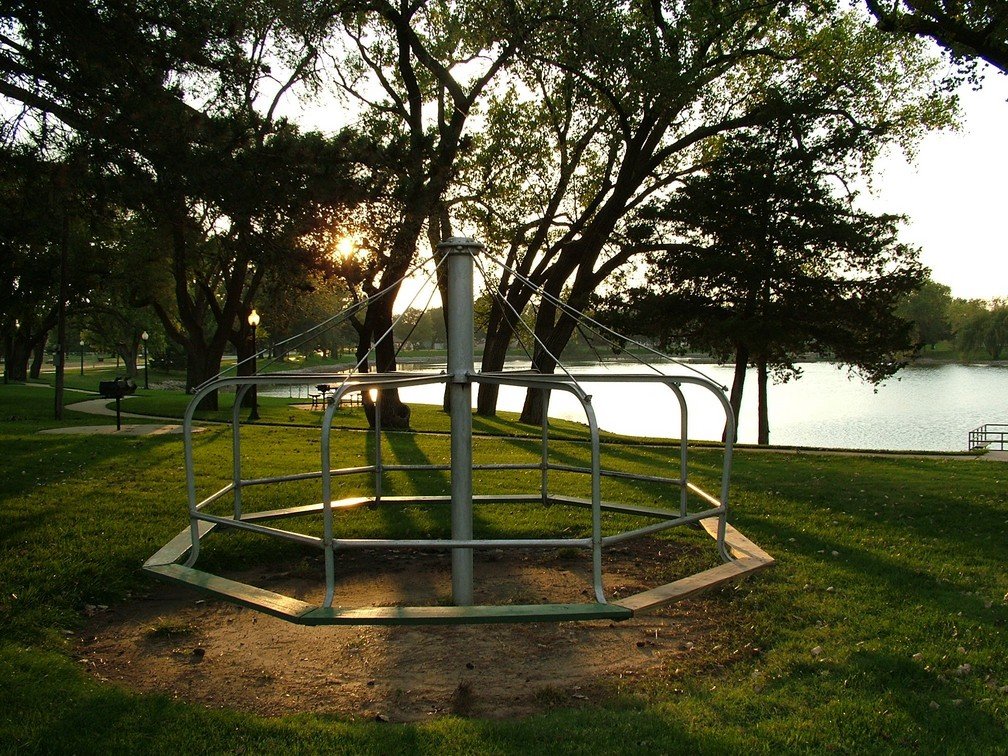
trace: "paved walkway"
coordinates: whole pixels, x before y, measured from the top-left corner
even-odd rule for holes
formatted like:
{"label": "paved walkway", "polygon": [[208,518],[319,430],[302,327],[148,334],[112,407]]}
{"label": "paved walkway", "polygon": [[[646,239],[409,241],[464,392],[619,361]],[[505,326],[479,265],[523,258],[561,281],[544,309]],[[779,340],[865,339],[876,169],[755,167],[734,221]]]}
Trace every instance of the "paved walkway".
{"label": "paved walkway", "polygon": [[985,454],[977,458],[979,459],[989,461],[995,461],[1008,462],[1008,451],[994,450],[990,450]]}
{"label": "paved walkway", "polygon": [[[181,425],[142,424],[127,424],[123,423],[118,430],[114,424],[90,426],[70,426],[61,428],[45,429],[37,431],[42,434],[69,435],[102,435],[151,436],[177,434],[182,433],[183,429]],[[194,427],[194,432],[206,430],[201,427]]]}
{"label": "paved walkway", "polygon": [[[169,421],[168,424],[150,422],[122,424],[120,430],[111,424],[92,426],[72,426],[41,430],[43,434],[98,435],[152,436],[178,434],[183,432],[183,426],[177,422],[178,418],[161,417],[137,414],[123,411],[119,414],[122,418],[141,419],[151,421]],[[63,408],[77,412],[107,417],[116,417],[115,408],[107,406],[113,400],[98,398],[67,405]],[[194,432],[199,432],[206,429],[194,426]],[[132,397],[124,397],[122,401],[126,401]]]}
{"label": "paved walkway", "polygon": [[[68,405],[64,408],[87,414],[116,417],[116,412],[114,406],[110,407],[108,405],[115,400],[103,398],[98,398],[75,403]],[[172,421],[177,422],[178,418],[162,417],[138,414],[122,411],[121,416],[125,418],[138,418],[143,419]],[[120,401],[124,404],[133,397],[127,396]]]}

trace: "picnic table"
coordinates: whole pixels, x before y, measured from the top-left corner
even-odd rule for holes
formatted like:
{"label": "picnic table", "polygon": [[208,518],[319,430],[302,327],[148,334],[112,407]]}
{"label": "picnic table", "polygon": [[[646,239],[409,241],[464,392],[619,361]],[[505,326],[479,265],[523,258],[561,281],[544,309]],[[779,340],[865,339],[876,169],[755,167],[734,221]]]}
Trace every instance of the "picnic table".
{"label": "picnic table", "polygon": [[[321,397],[321,401],[323,408],[326,404],[326,398],[328,393],[333,390],[331,384],[319,384],[315,386]],[[316,404],[313,402],[313,406]]]}
{"label": "picnic table", "polygon": [[[327,395],[336,390],[329,384],[318,384],[315,387],[319,394],[313,394],[309,391],[308,395],[312,402],[312,409],[318,408],[320,404],[325,408],[327,400]],[[360,391],[353,391],[341,397],[339,404],[340,408],[344,406],[362,406],[362,396]]]}

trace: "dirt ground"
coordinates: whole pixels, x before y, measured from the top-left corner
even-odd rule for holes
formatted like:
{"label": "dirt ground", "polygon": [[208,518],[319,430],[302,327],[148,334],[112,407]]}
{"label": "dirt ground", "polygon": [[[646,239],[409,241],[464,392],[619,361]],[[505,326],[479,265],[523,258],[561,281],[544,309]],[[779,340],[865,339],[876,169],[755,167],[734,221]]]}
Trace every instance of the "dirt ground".
{"label": "dirt ground", "polygon": [[[153,583],[149,595],[112,607],[88,607],[91,616],[77,647],[78,660],[98,677],[137,691],[157,692],[188,701],[270,715],[304,712],[331,712],[383,721],[415,721],[446,714],[495,718],[523,716],[555,706],[586,705],[657,683],[673,687],[680,676],[718,667],[756,653],[743,620],[730,611],[731,598],[694,597],[653,614],[618,623],[608,621],[411,627],[304,627],[200,595],[183,587]],[[366,606],[419,603],[449,604],[450,577],[448,556],[385,551],[341,555],[335,605]],[[508,551],[476,555],[477,603],[536,603],[542,601],[591,602],[590,560],[582,553],[547,552],[533,555]],[[625,596],[684,575],[681,559],[668,554],[668,542],[643,540],[608,552],[605,569],[610,598]],[[234,574],[239,579],[314,603],[321,601],[320,563],[307,560],[293,567]]]}

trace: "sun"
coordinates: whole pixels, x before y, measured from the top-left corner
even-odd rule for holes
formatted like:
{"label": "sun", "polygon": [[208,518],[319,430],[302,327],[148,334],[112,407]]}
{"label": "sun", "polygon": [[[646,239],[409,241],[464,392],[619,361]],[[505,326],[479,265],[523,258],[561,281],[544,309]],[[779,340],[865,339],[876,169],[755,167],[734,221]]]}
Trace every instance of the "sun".
{"label": "sun", "polygon": [[361,240],[357,235],[345,235],[338,238],[332,249],[332,255],[334,259],[338,261],[347,259],[356,255],[360,248]]}

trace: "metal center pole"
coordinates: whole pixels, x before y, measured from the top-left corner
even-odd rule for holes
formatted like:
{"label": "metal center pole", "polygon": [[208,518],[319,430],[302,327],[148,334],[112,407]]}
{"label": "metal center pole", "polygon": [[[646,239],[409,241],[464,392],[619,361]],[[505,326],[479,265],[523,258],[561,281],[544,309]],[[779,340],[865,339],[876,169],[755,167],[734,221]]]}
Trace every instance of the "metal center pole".
{"label": "metal center pole", "polygon": [[[448,327],[447,342],[447,370],[450,377],[449,398],[451,437],[451,526],[453,539],[473,539],[472,494],[472,387],[474,330],[473,313],[473,254],[482,249],[482,245],[469,238],[455,237],[439,243],[439,252],[448,255],[448,273],[446,310]],[[453,548],[452,553],[452,590],[454,605],[468,606],[473,604],[473,556],[471,548]]]}

